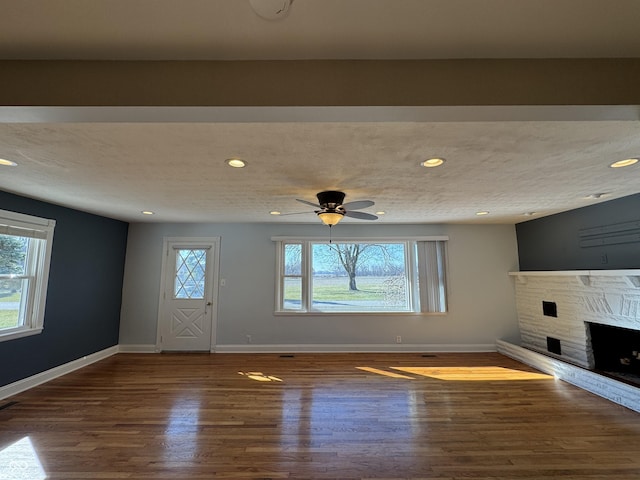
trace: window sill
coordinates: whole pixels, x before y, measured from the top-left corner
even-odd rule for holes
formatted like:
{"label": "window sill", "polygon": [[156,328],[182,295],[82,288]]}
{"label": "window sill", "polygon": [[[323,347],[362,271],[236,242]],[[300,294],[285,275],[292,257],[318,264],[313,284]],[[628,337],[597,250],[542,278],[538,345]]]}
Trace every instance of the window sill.
{"label": "window sill", "polygon": [[313,311],[309,312],[305,311],[275,311],[273,316],[297,316],[304,317],[327,316],[432,316],[436,315],[440,316],[448,314],[446,312],[329,312]]}
{"label": "window sill", "polygon": [[8,329],[5,331],[0,331],[0,342],[2,342],[33,335],[40,334],[44,328],[40,327],[41,328],[24,328]]}

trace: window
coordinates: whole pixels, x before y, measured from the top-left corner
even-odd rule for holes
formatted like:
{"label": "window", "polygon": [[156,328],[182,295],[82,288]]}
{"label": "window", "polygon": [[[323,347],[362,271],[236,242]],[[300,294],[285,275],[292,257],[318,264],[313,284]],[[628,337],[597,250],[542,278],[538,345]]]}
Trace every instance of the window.
{"label": "window", "polygon": [[335,241],[331,243],[323,241],[281,238],[275,237],[278,248],[278,282],[276,306],[276,312],[315,313],[350,313],[419,312],[446,313],[446,237],[424,239]]}
{"label": "window", "polygon": [[43,328],[45,303],[52,241],[55,221],[0,210],[0,341],[40,333]]}

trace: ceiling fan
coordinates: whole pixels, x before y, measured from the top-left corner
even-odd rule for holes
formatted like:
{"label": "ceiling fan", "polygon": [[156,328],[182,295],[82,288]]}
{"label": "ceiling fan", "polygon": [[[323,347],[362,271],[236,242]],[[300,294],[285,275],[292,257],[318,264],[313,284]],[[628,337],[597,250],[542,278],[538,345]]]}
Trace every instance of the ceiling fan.
{"label": "ceiling fan", "polygon": [[375,220],[379,218],[375,215],[355,210],[366,208],[374,205],[374,202],[370,200],[365,200],[343,203],[345,196],[345,192],[335,191],[325,191],[317,193],[318,204],[313,203],[302,199],[295,199],[300,202],[320,209],[314,211],[323,223],[331,227],[341,221],[344,216],[364,220]]}

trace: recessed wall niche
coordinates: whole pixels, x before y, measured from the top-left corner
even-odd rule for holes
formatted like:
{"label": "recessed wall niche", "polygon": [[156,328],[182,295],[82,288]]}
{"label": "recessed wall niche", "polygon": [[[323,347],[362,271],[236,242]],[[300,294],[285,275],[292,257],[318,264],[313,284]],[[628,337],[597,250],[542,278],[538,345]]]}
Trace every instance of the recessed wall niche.
{"label": "recessed wall niche", "polygon": [[551,337],[547,337],[547,351],[554,354],[561,355],[562,355],[561,344],[560,340],[556,338]]}
{"label": "recessed wall niche", "polygon": [[543,314],[544,316],[555,317],[557,318],[557,306],[555,302],[546,301],[542,301]]}

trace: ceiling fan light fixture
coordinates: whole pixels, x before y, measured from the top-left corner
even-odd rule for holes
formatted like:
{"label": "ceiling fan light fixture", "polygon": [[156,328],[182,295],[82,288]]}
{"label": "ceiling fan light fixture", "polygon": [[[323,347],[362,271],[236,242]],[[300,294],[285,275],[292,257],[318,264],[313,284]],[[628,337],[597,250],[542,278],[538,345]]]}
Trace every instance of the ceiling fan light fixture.
{"label": "ceiling fan light fixture", "polygon": [[345,214],[337,212],[319,212],[317,215],[325,225],[332,226],[336,225],[341,221]]}

